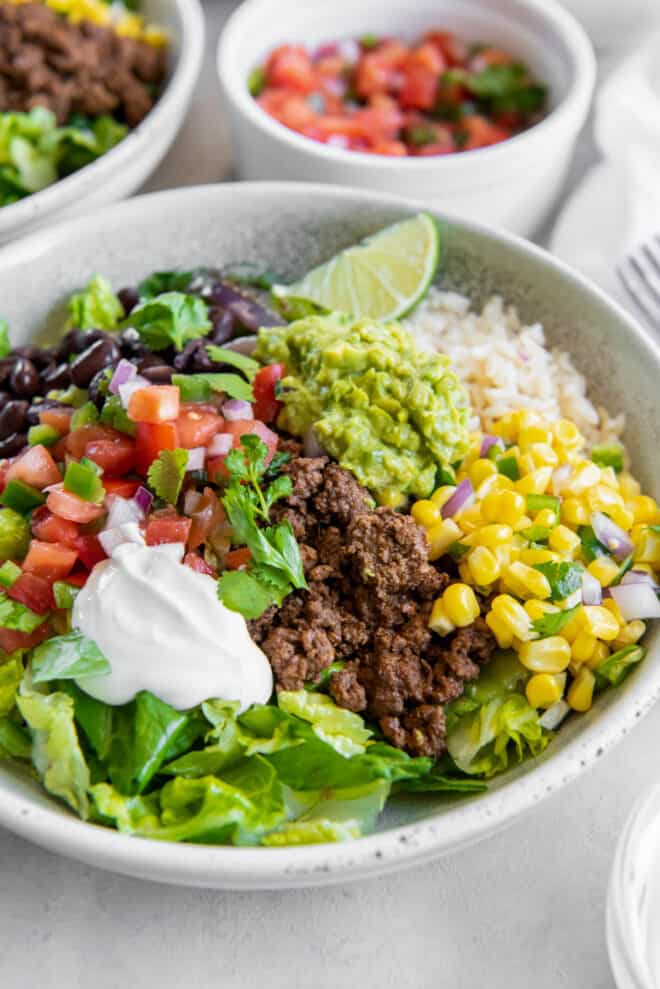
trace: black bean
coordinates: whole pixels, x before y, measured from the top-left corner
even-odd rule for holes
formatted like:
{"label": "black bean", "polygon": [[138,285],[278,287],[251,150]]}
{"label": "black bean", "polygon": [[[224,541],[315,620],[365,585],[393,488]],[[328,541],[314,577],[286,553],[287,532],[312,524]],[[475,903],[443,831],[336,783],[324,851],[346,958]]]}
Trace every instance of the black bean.
{"label": "black bean", "polygon": [[117,339],[121,348],[123,356],[129,359],[145,354],[146,349],[140,338],[139,334],[136,329],[129,327],[121,333]]}
{"label": "black bean", "polygon": [[126,316],[128,316],[138,304],[140,300],[138,292],[132,287],[125,287],[118,292],[118,298],[122,305]]}
{"label": "black bean", "polygon": [[160,356],[153,353],[147,353],[135,362],[139,373],[143,374],[146,368],[161,366],[167,362]]}
{"label": "black bean", "polygon": [[9,380],[17,359],[13,357],[7,357],[9,358],[0,359],[0,385],[5,386],[9,384]]}
{"label": "black bean", "polygon": [[193,358],[197,351],[199,344],[199,340],[190,340],[184,347],[181,352],[176,355],[173,362],[174,368],[178,371],[182,371],[191,370],[191,363]]}
{"label": "black bean", "polygon": [[56,365],[52,365],[42,373],[41,378],[42,390],[49,391],[53,389],[66,389],[71,383],[70,366],[66,361]]}
{"label": "black bean", "polygon": [[98,371],[117,362],[121,358],[120,350],[115,340],[104,335],[104,339],[98,339],[77,356],[70,366],[71,379],[75,385],[85,389]]}
{"label": "black bean", "polygon": [[219,345],[227,341],[237,334],[239,329],[239,325],[231,313],[220,307],[212,307],[209,311],[209,316],[213,324],[213,328],[209,335],[210,339],[214,344]]}
{"label": "black bean", "polygon": [[26,415],[28,408],[28,402],[20,400],[12,400],[6,404],[0,412],[0,437],[5,438],[24,429],[26,424]]}
{"label": "black bean", "polygon": [[172,378],[173,368],[167,365],[164,364],[160,365],[153,365],[144,369],[141,373],[151,384],[169,384]]}
{"label": "black bean", "polygon": [[6,404],[12,400],[12,397],[10,393],[6,391],[0,391],[0,412],[6,405]]}
{"label": "black bean", "polygon": [[19,357],[15,364],[10,377],[10,387],[17,396],[22,397],[30,398],[39,392],[40,386],[40,378],[37,370],[32,361],[22,357]]}
{"label": "black bean", "polygon": [[57,351],[57,355],[61,361],[66,359],[72,355],[81,353],[88,348],[93,343],[97,341],[106,339],[108,335],[105,331],[98,329],[73,329],[66,334],[60,342]]}
{"label": "black bean", "polygon": [[27,434],[16,432],[11,434],[4,439],[0,440],[0,458],[5,458],[13,456],[22,450],[27,442]]}

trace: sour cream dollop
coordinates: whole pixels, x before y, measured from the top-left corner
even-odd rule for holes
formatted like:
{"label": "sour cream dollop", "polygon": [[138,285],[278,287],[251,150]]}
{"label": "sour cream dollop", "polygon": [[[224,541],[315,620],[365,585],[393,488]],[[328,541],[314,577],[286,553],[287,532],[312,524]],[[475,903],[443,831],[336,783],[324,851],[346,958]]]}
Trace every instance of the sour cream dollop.
{"label": "sour cream dollop", "polygon": [[77,685],[90,696],[114,706],[128,703],[140,690],[147,690],[178,710],[189,708],[211,698],[240,702],[241,711],[255,703],[267,703],[273,688],[272,672],[266,656],[251,640],[244,617],[226,608],[218,599],[215,580],[182,564],[183,546],[175,544],[152,547],[128,542],[117,546],[110,559],[97,565],[73,604],[72,625],[97,644],[113,668],[109,674],[81,679]]}

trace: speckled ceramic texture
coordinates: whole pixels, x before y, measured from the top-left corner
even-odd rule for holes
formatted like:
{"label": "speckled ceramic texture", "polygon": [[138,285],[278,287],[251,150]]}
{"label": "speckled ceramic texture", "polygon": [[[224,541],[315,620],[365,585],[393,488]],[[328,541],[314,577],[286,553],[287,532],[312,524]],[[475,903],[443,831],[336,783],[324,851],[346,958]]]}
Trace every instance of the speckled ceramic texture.
{"label": "speckled ceramic texture", "polygon": [[[5,767],[0,767],[0,823],[43,846],[100,867],[155,880],[221,888],[280,888],[343,882],[405,867],[459,848],[493,833],[583,772],[632,729],[660,695],[659,626],[648,635],[649,656],[620,689],[601,696],[589,715],[569,719],[543,756],[494,781],[486,794],[460,800],[429,795],[390,802],[375,835],[350,843],[282,849],[247,849],[167,844],[129,837],[78,820],[23,776]],[[115,286],[134,283],[153,270],[245,260],[262,261],[291,279],[343,247],[420,208],[413,203],[325,186],[248,183],[184,189],[137,199],[45,232],[0,251],[0,310],[10,321],[14,342],[25,342],[45,327],[69,295],[97,271],[108,275]],[[626,437],[636,471],[649,491],[660,494],[660,466],[657,438],[660,434],[660,350],[644,331],[601,293],[544,252],[519,239],[440,217],[443,251],[438,283],[470,295],[477,304],[495,291],[517,306],[526,321],[542,320],[551,343],[569,349],[592,384],[591,395],[614,412],[624,411],[628,418]]]}
{"label": "speckled ceramic texture", "polygon": [[128,196],[139,188],[164,157],[175,138],[186,115],[200,71],[204,52],[204,17],[199,0],[143,0],[141,8],[149,21],[163,26],[170,35],[170,72],[166,87],[154,108],[140,125],[112,150],[88,166],[49,187],[14,204],[0,209],[0,244],[31,233],[46,223],[78,215]]}

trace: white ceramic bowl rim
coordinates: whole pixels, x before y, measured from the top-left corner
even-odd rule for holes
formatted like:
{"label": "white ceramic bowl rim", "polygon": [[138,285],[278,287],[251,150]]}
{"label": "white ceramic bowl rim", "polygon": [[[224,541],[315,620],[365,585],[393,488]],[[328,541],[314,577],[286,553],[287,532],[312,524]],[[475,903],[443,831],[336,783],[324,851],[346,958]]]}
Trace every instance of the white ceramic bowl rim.
{"label": "white ceramic bowl rim", "polygon": [[129,163],[142,144],[148,144],[157,137],[164,121],[175,107],[184,100],[196,81],[201,63],[205,25],[204,16],[200,0],[176,0],[180,14],[182,26],[181,46],[177,65],[163,92],[147,117],[116,146],[88,165],[42,190],[28,196],[14,204],[2,208],[2,220],[8,224],[19,225],[32,219],[35,209],[41,210],[44,215],[63,208],[63,200],[70,202],[80,195],[78,188],[82,181],[91,186],[101,180],[100,169],[107,167],[117,171]]}
{"label": "white ceramic bowl rim", "polygon": [[[534,126],[494,146],[459,153],[461,161],[498,161],[511,149],[514,154],[524,141],[528,146],[544,139],[548,131],[574,119],[582,121],[591,100],[595,84],[597,67],[593,48],[584,29],[575,17],[555,0],[517,0],[535,11],[546,21],[548,29],[561,39],[572,56],[574,77],[572,85],[563,100],[548,114]],[[241,112],[263,131],[298,150],[337,162],[353,161],[357,168],[374,168],[374,154],[336,148],[304,136],[278,122],[263,110],[249,92],[247,86],[247,72],[243,75],[233,70],[233,51],[244,29],[243,22],[253,10],[273,4],[273,0],[245,0],[229,19],[219,39],[217,57],[218,72],[225,91]],[[446,162],[455,160],[457,155],[417,157],[397,157],[381,155],[377,157],[379,168],[404,171],[446,167]]]}
{"label": "white ceramic bowl rim", "polygon": [[[6,790],[0,777],[0,823],[32,841],[74,858],[81,858],[103,868],[172,883],[229,888],[257,889],[323,885],[397,870],[469,844],[502,827],[575,778],[625,736],[660,696],[660,663],[652,664],[648,658],[644,676],[626,681],[625,691],[604,715],[585,725],[581,733],[530,773],[478,798],[478,808],[469,799],[445,813],[348,843],[279,848],[243,848],[162,843],[126,835],[87,823]],[[186,209],[193,197],[210,198],[219,191],[217,186],[198,186],[144,196],[100,210],[89,216],[57,225],[0,250],[0,274],[4,263],[26,263],[54,251],[80,228],[103,227],[104,217],[133,224],[142,204],[157,202],[163,215],[175,215],[177,207]],[[649,364],[660,368],[660,346],[618,305],[578,273],[543,250],[511,234],[495,232],[482,225],[447,216],[465,229],[503,246],[527,253],[559,274],[599,306],[610,309]],[[232,197],[248,197],[269,191],[285,204],[288,191],[303,191],[310,199],[331,195],[350,204],[370,203],[407,212],[424,208],[416,201],[393,196],[359,192],[341,187],[296,183],[240,183],[230,187]]]}

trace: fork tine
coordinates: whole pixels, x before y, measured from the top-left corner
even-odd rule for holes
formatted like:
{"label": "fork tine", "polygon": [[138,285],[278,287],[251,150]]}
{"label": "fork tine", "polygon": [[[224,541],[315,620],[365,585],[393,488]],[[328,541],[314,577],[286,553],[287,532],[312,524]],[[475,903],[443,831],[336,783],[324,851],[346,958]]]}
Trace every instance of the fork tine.
{"label": "fork tine", "polygon": [[[655,254],[652,249],[652,243],[646,243],[641,247],[642,252],[651,266],[660,277],[660,257]],[[657,241],[659,254],[660,254],[660,241]]]}
{"label": "fork tine", "polygon": [[660,313],[650,310],[636,287],[631,280],[629,276],[624,263],[616,266],[616,273],[625,291],[645,317],[655,328],[660,328]]}
{"label": "fork tine", "polygon": [[630,264],[645,288],[653,297],[658,306],[660,307],[660,289],[656,286],[652,277],[645,267],[641,263],[637,255],[631,254],[629,258]]}

